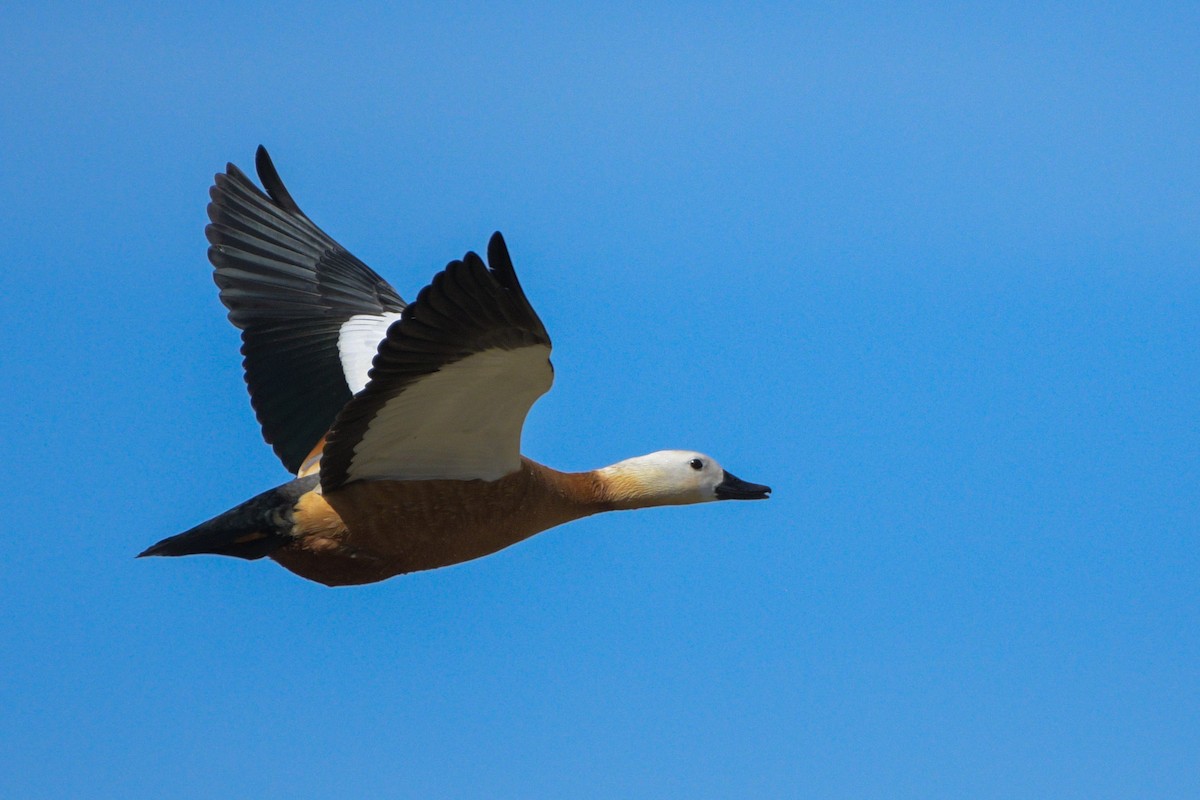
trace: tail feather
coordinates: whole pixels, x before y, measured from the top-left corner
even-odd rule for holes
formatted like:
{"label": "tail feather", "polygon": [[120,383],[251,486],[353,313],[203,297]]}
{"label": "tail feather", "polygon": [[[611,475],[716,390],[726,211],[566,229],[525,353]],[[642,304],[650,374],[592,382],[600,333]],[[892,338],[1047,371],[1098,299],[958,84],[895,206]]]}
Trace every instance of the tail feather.
{"label": "tail feather", "polygon": [[178,556],[196,554],[217,554],[253,560],[266,556],[289,541],[292,509],[301,496],[316,487],[320,477],[315,474],[297,479],[263,493],[187,531],[162,540],[143,551],[137,557],[158,556]]}

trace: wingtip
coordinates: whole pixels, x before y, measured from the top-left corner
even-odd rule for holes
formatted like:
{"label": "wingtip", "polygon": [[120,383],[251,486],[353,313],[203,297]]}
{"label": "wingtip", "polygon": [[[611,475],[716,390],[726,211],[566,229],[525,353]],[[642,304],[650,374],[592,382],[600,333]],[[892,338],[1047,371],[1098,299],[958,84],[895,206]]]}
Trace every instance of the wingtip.
{"label": "wingtip", "polygon": [[500,231],[495,231],[489,239],[487,250],[488,266],[500,279],[502,283],[510,288],[517,284],[515,270],[504,239]]}
{"label": "wingtip", "polygon": [[278,178],[278,175],[271,158],[267,150],[264,145],[260,144],[256,147],[255,156],[255,169],[261,181],[266,185],[266,179],[264,173],[272,175]]}
{"label": "wingtip", "polygon": [[489,239],[487,251],[490,265],[495,260],[504,260],[511,264],[505,239],[500,231],[495,231]]}
{"label": "wingtip", "polygon": [[268,195],[275,203],[288,212],[304,217],[305,216],[284,185],[272,160],[264,145],[259,145],[256,150],[255,161],[255,168],[262,185]]}

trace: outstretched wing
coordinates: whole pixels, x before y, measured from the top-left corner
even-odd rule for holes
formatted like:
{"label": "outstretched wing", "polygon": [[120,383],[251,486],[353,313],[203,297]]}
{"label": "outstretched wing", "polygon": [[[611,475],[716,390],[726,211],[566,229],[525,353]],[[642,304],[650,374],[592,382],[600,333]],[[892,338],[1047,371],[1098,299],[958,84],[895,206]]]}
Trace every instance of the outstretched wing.
{"label": "outstretched wing", "polygon": [[488,244],[489,267],[473,252],[445,267],[404,311],[401,321],[389,329],[374,361],[367,386],[342,410],[328,436],[321,466],[321,484],[327,492],[354,480],[497,479],[520,468],[520,435],[529,407],[551,387],[553,376],[550,337],[520,287],[501,234],[495,233]]}
{"label": "outstretched wing", "polygon": [[365,387],[370,363],[390,323],[400,318],[405,303],[390,285],[321,230],[299,209],[280,179],[265,148],[258,147],[255,164],[266,194],[233,164],[215,178],[208,212],[211,223],[206,229],[214,278],[231,322],[242,331],[245,378],[264,437],[290,472],[297,473],[354,393]]}

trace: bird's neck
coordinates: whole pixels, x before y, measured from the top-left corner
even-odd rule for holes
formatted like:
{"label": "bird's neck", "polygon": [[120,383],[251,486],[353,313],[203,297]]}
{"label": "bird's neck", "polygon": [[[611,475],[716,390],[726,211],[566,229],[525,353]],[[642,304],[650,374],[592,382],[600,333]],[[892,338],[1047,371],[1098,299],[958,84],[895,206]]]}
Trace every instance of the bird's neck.
{"label": "bird's neck", "polygon": [[637,509],[673,503],[635,470],[628,469],[624,462],[584,472],[560,472],[532,462],[527,462],[552,489],[551,495],[562,499],[566,508],[583,511],[576,516],[584,516],[604,511]]}

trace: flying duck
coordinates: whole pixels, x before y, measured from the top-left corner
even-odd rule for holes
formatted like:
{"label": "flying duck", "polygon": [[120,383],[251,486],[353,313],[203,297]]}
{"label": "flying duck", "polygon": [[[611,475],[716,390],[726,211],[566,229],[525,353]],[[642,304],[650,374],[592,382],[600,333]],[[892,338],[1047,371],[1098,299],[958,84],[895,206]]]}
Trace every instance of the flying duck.
{"label": "flying duck", "polygon": [[185,532],[156,543],[139,556],[175,556],[205,553],[252,559],[268,557],[302,577],[331,586],[371,583],[401,574],[451,565],[491,554],[549,528],[599,512],[732,499],[766,499],[771,488],[738,479],[705,454],[679,450],[659,451],[588,472],[562,473],[520,455],[522,425],[531,405],[552,386],[551,339],[519,284],[502,235],[494,233],[487,246],[487,264],[473,251],[450,263],[408,305],[387,282],[316,226],[291,198],[264,147],[256,152],[256,169],[265,193],[232,163],[214,179],[206,231],[215,281],[231,322],[242,331],[245,380],[264,438],[295,478]]}

